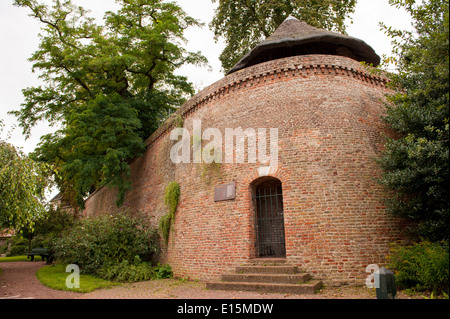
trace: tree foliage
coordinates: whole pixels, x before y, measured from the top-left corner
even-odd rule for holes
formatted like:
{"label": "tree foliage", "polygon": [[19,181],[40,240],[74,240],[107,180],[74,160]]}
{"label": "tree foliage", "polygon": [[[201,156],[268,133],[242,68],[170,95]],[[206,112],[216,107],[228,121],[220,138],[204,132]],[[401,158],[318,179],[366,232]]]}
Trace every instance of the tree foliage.
{"label": "tree foliage", "polygon": [[329,30],[333,30],[345,33],[345,19],[348,18],[350,13],[354,12],[355,0],[323,0],[317,1],[297,0],[293,1],[281,0],[242,0],[238,1],[232,0],[211,0],[219,3],[212,21],[209,27],[214,31],[216,40],[220,37],[224,38],[226,42],[226,46],[220,56],[220,61],[225,72],[229,71],[240,59],[244,55],[260,42],[272,34],[279,25],[290,15],[291,15],[313,26]]}
{"label": "tree foliage", "polygon": [[[11,144],[5,141],[0,139],[0,228],[14,228],[20,231],[25,229],[32,230],[36,222],[46,215],[45,202],[45,191],[51,186],[52,182],[48,177],[50,168],[48,164],[36,162],[31,159],[18,149]],[[0,122],[0,133],[2,128],[2,122]]]}
{"label": "tree foliage", "polygon": [[391,5],[404,7],[413,17],[414,32],[397,30],[384,26],[385,30],[394,40],[394,59],[398,65],[399,73],[393,74],[391,84],[396,93],[388,97],[387,115],[385,119],[389,126],[398,132],[401,137],[388,139],[384,156],[380,162],[384,172],[381,182],[387,187],[395,191],[397,195],[389,204],[389,210],[398,215],[418,222],[417,234],[431,241],[448,240],[449,228],[449,208],[448,197],[449,171],[449,151],[448,147],[449,135],[448,113],[449,109],[449,7],[448,0],[425,0],[418,4],[411,0],[390,0]]}
{"label": "tree foliage", "polygon": [[31,15],[43,24],[39,48],[30,59],[33,63],[33,70],[38,71],[46,86],[31,87],[23,90],[25,101],[19,111],[11,112],[17,116],[25,135],[29,136],[31,129],[43,119],[59,128],[57,132],[43,137],[33,156],[42,161],[54,164],[56,181],[63,194],[63,201],[83,206],[83,199],[94,190],[106,185],[119,188],[118,205],[122,204],[126,191],[130,189],[128,162],[142,153],[145,148],[144,141],[174,109],[183,104],[186,99],[195,92],[185,76],[177,75],[173,72],[183,64],[204,64],[207,60],[199,53],[186,52],[182,45],[185,40],[183,33],[189,27],[199,25],[197,21],[187,15],[178,5],[157,0],[117,0],[120,7],[117,12],[106,11],[103,24],[96,24],[95,20],[88,16],[88,11],[67,1],[54,0],[52,7],[41,4],[36,0],[15,0],[15,5],[31,9]]}

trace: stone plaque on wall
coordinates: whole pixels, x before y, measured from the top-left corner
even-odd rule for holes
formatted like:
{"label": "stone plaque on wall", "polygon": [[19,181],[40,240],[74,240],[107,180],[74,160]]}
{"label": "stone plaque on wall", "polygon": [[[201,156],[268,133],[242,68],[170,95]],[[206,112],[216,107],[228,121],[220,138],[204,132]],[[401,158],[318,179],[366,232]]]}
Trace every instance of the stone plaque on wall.
{"label": "stone plaque on wall", "polygon": [[215,188],[214,199],[215,202],[223,201],[232,200],[236,198],[236,195],[235,188],[236,190],[235,183],[231,183],[227,184],[221,185]]}

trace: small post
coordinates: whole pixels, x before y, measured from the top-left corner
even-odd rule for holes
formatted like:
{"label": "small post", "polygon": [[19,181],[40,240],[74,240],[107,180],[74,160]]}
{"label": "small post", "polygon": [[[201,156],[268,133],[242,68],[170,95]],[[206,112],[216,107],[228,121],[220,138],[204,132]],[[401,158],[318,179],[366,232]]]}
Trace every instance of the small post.
{"label": "small post", "polygon": [[377,299],[395,299],[396,293],[395,278],[393,273],[389,270],[384,267],[382,267],[373,273],[375,277],[376,291]]}

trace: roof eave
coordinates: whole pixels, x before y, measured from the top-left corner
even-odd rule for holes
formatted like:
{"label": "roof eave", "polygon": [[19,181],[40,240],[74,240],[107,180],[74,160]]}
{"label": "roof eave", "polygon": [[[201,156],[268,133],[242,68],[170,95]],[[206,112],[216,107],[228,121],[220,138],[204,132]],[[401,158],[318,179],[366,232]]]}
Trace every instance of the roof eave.
{"label": "roof eave", "polygon": [[226,75],[233,73],[250,65],[251,60],[261,53],[268,50],[285,47],[293,47],[315,42],[320,43],[336,44],[348,47],[355,55],[359,57],[358,60],[373,64],[375,66],[380,65],[380,58],[371,47],[361,40],[356,38],[336,34],[336,35],[327,33],[327,34],[290,38],[285,38],[261,43],[243,57]]}

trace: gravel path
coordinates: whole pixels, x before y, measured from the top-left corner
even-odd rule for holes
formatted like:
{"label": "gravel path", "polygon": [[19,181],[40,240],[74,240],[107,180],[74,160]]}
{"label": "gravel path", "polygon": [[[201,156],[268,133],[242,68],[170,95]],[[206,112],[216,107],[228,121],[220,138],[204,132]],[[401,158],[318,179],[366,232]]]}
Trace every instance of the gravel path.
{"label": "gravel path", "polygon": [[[0,267],[2,271],[0,278],[0,299],[375,299],[375,294],[373,290],[362,287],[328,288],[315,295],[300,295],[235,291],[226,291],[206,290],[204,282],[183,281],[175,279],[156,280],[122,285],[106,289],[102,289],[89,293],[78,293],[53,290],[41,284],[36,277],[36,271],[45,265],[45,262],[1,262]],[[398,297],[403,299],[408,297],[400,293]]]}
{"label": "gravel path", "polygon": [[29,261],[27,262],[4,262],[0,263],[0,267],[3,271],[0,275],[0,299],[69,299],[78,298],[81,294],[76,293],[53,290],[41,284],[36,276],[36,271],[47,264],[41,261],[37,261],[33,262]]}

